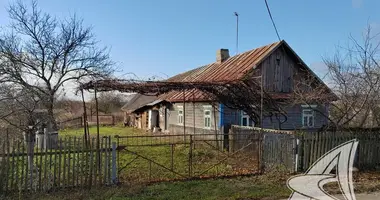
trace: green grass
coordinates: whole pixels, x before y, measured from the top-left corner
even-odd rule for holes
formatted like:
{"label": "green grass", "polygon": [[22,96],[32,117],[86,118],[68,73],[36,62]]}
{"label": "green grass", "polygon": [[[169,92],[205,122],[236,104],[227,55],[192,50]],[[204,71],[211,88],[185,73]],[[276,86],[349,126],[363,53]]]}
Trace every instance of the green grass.
{"label": "green grass", "polygon": [[50,194],[37,194],[29,196],[30,199],[53,200],[76,200],[89,199],[98,200],[102,199],[117,200],[136,200],[159,199],[176,200],[180,199],[189,200],[199,199],[214,200],[253,199],[274,199],[287,198],[290,194],[291,191],[286,187],[286,179],[284,176],[274,175],[261,175],[263,176],[242,177],[238,177],[227,179],[216,179],[160,183],[147,186],[141,185],[124,185],[116,187],[111,187],[97,188],[90,190],[70,190],[70,192],[63,191]]}
{"label": "green grass", "polygon": [[140,193],[132,195],[128,195],[125,197],[119,197],[117,196],[111,199],[127,200],[126,199],[134,200],[141,199],[186,199],[190,200],[195,199],[249,199],[259,199],[271,197],[271,198],[275,199],[288,196],[290,191],[286,188],[286,184],[278,184],[264,181],[264,183],[253,178],[236,178],[234,179],[227,179],[205,180],[171,183],[163,183],[150,186],[141,191]]}
{"label": "green grass", "polygon": [[[145,131],[138,129],[127,127],[123,127],[121,125],[117,126],[100,126],[99,129],[99,135],[104,136],[116,136],[114,135],[124,136],[141,134],[145,133]],[[78,128],[80,129],[68,129],[60,130],[59,133],[60,136],[73,136],[82,137],[84,132],[83,128]],[[97,132],[97,127],[92,125],[89,129],[90,136],[95,136]]]}
{"label": "green grass", "polygon": [[[37,195],[35,199],[75,199],[114,199],[119,200],[132,199],[232,199],[272,197],[270,198],[285,197],[288,195],[286,184],[280,184],[276,181],[269,181],[268,178],[252,177],[229,179],[215,179],[177,182],[164,182],[148,186],[144,186],[145,182],[179,179],[185,179],[189,177],[189,144],[184,144],[135,147],[130,145],[141,144],[145,144],[161,142],[168,142],[162,139],[143,138],[130,138],[121,142],[126,145],[127,149],[147,158],[146,159],[124,151],[119,151],[119,164],[117,168],[126,167],[119,172],[119,177],[123,185],[116,187],[102,187],[91,190],[72,189],[69,193],[54,192],[53,195]],[[208,145],[197,144],[195,149],[192,149],[192,177],[204,176],[233,175],[236,171],[231,167],[248,159],[241,157],[236,160],[219,162],[224,159],[222,153],[212,148]],[[150,135],[144,131],[127,127],[115,126],[117,127],[100,127],[99,131],[101,136],[135,136]],[[67,129],[59,132],[60,137],[71,136],[83,137],[83,129]],[[90,136],[96,136],[96,127],[90,127]],[[114,142],[117,138],[111,137]],[[173,170],[167,170],[173,168]]]}
{"label": "green grass", "polygon": [[[189,173],[189,145],[185,144],[150,146],[132,146],[138,144],[160,144],[169,142],[167,138],[157,138],[143,137],[151,134],[141,130],[128,127],[114,126],[116,127],[106,127],[100,127],[99,131],[101,136],[112,136],[116,135],[123,136],[144,136],[142,137],[124,138],[119,141],[121,145],[125,145],[130,152],[124,151],[119,151],[118,161],[119,159],[119,169],[123,168],[119,174],[120,180],[124,182],[142,182],[162,180],[183,179],[196,176],[210,176],[231,175],[237,171],[232,168],[236,163],[245,162],[250,159],[238,158],[241,160],[233,160],[229,159],[225,161],[219,162],[224,158],[222,153],[205,144],[197,144],[195,149],[192,149],[191,165],[192,173]],[[68,129],[60,132],[60,136],[79,136],[83,135],[83,129]],[[90,133],[93,137],[96,133],[96,127],[90,127]],[[180,141],[184,138],[180,137],[175,139]],[[141,155],[140,158],[131,152]],[[173,137],[169,141],[174,142]],[[116,142],[116,138],[111,138]]]}

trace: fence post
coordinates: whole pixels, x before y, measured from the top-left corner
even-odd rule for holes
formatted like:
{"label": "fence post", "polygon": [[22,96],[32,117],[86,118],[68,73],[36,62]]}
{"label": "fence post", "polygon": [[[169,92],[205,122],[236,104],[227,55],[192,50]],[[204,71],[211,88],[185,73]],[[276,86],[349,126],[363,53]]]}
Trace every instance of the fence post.
{"label": "fence post", "polygon": [[189,155],[189,161],[188,165],[189,169],[188,168],[189,172],[188,172],[189,174],[189,178],[191,178],[192,174],[192,153],[193,139],[193,135],[190,135]]}
{"label": "fence post", "polygon": [[117,179],[117,169],[116,164],[117,166],[116,157],[116,144],[114,141],[112,144],[112,172],[111,183],[113,184],[117,184],[118,180]]}
{"label": "fence post", "polygon": [[293,138],[295,139],[295,145],[294,149],[295,153],[295,169],[294,169],[296,173],[298,171],[298,167],[299,151],[299,141],[298,137]]}

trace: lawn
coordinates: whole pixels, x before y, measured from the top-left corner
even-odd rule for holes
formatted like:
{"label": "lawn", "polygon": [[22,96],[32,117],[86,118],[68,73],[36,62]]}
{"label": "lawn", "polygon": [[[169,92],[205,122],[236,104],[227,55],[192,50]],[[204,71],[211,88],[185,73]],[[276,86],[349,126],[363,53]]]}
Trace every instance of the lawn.
{"label": "lawn", "polygon": [[[212,200],[256,200],[260,199],[271,200],[284,199],[288,198],[291,192],[286,185],[286,181],[291,175],[278,171],[269,173],[262,175],[255,175],[251,176],[228,178],[221,178],[202,180],[167,182],[158,183],[149,185],[143,184],[123,184],[118,186],[108,187],[101,187],[89,189],[78,189],[62,190],[50,193],[22,194],[15,194],[10,196],[5,200],[18,199],[43,200],[128,200],[142,200],[155,199],[176,200],[180,199],[189,200],[199,199]],[[356,194],[370,192],[376,192],[380,191],[380,172],[361,172],[354,174],[354,185]],[[335,184],[331,185],[328,187],[323,187],[331,194],[335,194],[339,193],[339,187]]]}
{"label": "lawn", "polygon": [[[251,173],[256,172],[254,165],[258,162],[251,159],[251,155],[245,156],[241,156],[244,154],[237,154],[230,158],[226,159],[226,154],[218,150],[214,149],[212,145],[203,143],[197,143],[195,147],[190,150],[189,144],[183,144],[183,137],[170,138],[164,137],[157,137],[147,132],[135,128],[117,126],[113,127],[100,127],[99,132],[101,136],[130,136],[126,138],[119,139],[119,144],[125,146],[125,150],[119,151],[118,159],[119,179],[124,182],[145,182],[161,180],[186,179],[190,177],[219,176],[230,175],[240,173]],[[83,129],[69,129],[59,132],[60,136],[75,136],[82,137],[83,133]],[[97,131],[95,127],[90,127],[90,135],[94,137]],[[242,163],[248,163],[249,167],[241,168],[234,167]],[[114,137],[112,137],[113,142],[118,140]]]}
{"label": "lawn", "polygon": [[70,192],[63,191],[50,194],[37,194],[29,196],[30,199],[51,200],[78,200],[87,199],[98,200],[102,199],[117,200],[138,200],[157,199],[176,200],[180,199],[189,200],[199,199],[214,200],[251,199],[273,199],[287,198],[290,194],[291,191],[286,187],[286,176],[275,175],[266,175],[246,177],[238,177],[227,179],[216,179],[189,181],[177,182],[171,182],[159,183],[151,185],[123,185],[116,187],[110,187],[96,188],[89,190],[70,190]]}
{"label": "lawn", "polygon": [[[140,129],[132,128],[128,127],[124,127],[120,125],[116,126],[100,126],[99,129],[99,135],[102,136],[116,136],[114,135],[124,136],[137,135],[146,133],[146,132]],[[69,136],[82,137],[83,135],[83,128],[78,128],[80,129],[66,129],[59,131],[59,135],[62,136]],[[90,136],[95,137],[97,132],[97,130],[96,126],[91,126],[89,130]]]}
{"label": "lawn", "polygon": [[[122,181],[120,185],[107,187],[99,187],[88,189],[73,188],[69,190],[65,189],[49,193],[23,194],[14,194],[7,199],[75,200],[90,199],[96,200],[99,199],[119,200],[156,199],[166,199],[170,200],[185,199],[223,199],[227,200],[234,199],[276,199],[287,198],[291,192],[286,186],[286,181],[290,175],[285,173],[275,172],[271,172],[263,175],[237,176],[233,178],[219,178],[196,180],[170,181],[148,184],[147,181],[152,180],[156,180],[180,178],[168,170],[163,168],[162,166],[169,168],[173,167],[176,172],[184,175],[188,174],[188,167],[189,151],[188,146],[182,144],[170,146],[172,145],[140,147],[128,147],[129,150],[145,156],[158,163],[149,162],[148,159],[136,158],[136,155],[124,152],[119,153],[120,162],[119,166],[125,167],[119,174]],[[380,173],[360,173],[354,174],[354,185],[357,192],[380,191]],[[194,162],[194,174],[199,170],[201,171],[210,166],[220,159],[214,151],[200,146],[192,151]],[[100,132],[101,136],[114,135],[127,136],[150,135],[143,131],[130,128],[120,127],[100,127]],[[207,175],[211,176],[215,175],[228,173],[232,166],[227,163],[222,163],[209,171]],[[61,136],[81,136],[83,130],[79,129],[60,131]],[[125,142],[129,145],[153,142],[155,141],[131,139]],[[339,192],[339,186],[333,184],[326,188],[329,191],[334,193]],[[89,132],[94,136],[96,132],[96,127],[92,127]],[[165,142],[163,139],[159,142]],[[197,166],[203,169],[196,168]]]}

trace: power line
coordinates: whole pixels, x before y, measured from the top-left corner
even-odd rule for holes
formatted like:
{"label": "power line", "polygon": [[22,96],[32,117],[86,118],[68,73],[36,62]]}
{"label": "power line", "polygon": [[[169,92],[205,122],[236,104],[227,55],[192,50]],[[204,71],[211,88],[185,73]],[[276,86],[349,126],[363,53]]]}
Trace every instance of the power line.
{"label": "power line", "polygon": [[277,28],[271,13],[269,6],[267,2],[267,0],[264,0],[266,5],[267,9],[269,15],[275,30],[278,38],[279,40],[280,42],[281,40],[281,39],[278,32]]}

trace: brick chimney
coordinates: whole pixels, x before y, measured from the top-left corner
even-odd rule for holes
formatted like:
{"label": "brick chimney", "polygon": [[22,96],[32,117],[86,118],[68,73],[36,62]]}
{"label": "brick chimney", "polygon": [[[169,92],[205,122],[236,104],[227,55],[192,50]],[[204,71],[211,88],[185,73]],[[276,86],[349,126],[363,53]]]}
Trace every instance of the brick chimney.
{"label": "brick chimney", "polygon": [[229,54],[229,50],[227,49],[219,49],[218,51],[217,49],[216,60],[219,64],[220,63],[224,62],[226,60],[230,57]]}

